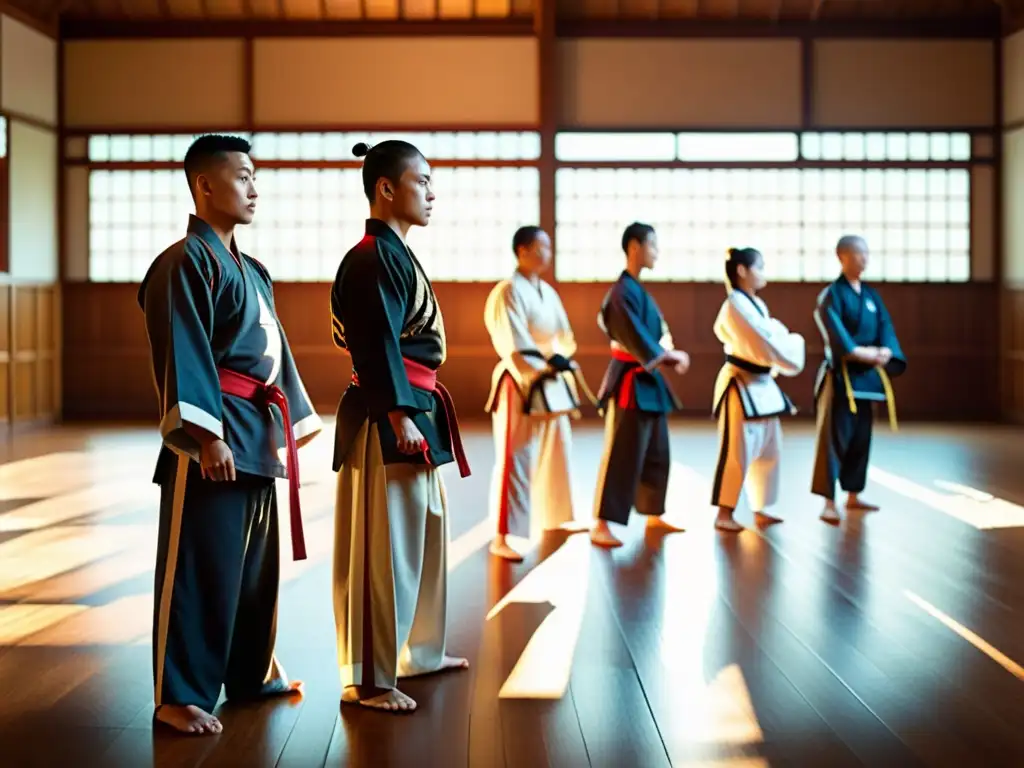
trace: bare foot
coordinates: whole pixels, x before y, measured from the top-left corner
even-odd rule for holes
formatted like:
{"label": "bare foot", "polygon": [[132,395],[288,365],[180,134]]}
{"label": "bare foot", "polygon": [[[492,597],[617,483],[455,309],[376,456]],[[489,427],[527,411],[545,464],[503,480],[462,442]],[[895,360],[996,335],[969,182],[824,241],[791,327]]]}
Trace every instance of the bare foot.
{"label": "bare foot", "polygon": [[720,518],[716,519],[715,528],[720,531],[732,533],[744,531],[744,527],[730,517],[726,518]]}
{"label": "bare foot", "polygon": [[829,524],[838,525],[841,521],[840,517],[835,507],[834,503],[830,501],[831,502],[826,502],[825,506],[820,516],[821,520]]}
{"label": "bare foot", "polygon": [[591,542],[595,545],[607,548],[613,548],[622,546],[622,542],[618,539],[607,529],[596,528],[591,531],[590,537]]}
{"label": "bare foot", "polygon": [[846,504],[847,509],[853,509],[863,511],[876,511],[880,510],[878,506],[862,500],[855,494],[850,494]]}
{"label": "bare foot", "polygon": [[457,670],[469,669],[469,661],[465,658],[448,656],[444,656],[440,667],[438,671]]}
{"label": "bare foot", "polygon": [[563,524],[552,530],[557,530],[567,532],[572,534],[589,531],[590,529],[590,524],[585,521],[574,520]]}
{"label": "bare foot", "polygon": [[492,542],[489,548],[489,552],[495,556],[513,562],[521,562],[523,559],[523,555],[509,545],[504,539],[504,537],[500,537]]}
{"label": "bare foot", "polygon": [[300,697],[304,695],[304,683],[301,681],[293,681],[289,682],[280,678],[267,683],[262,690],[260,694],[261,697],[285,697],[296,696]]}
{"label": "bare foot", "polygon": [[361,698],[357,687],[349,686],[342,693],[342,703],[353,703],[367,708],[398,713],[410,713],[418,707],[414,699],[396,689],[390,689],[378,695],[366,698]]}
{"label": "bare foot", "polygon": [[764,512],[755,512],[755,518],[758,525],[762,527],[767,527],[771,525],[777,524],[782,522],[782,519],[776,516],[768,514]]}
{"label": "bare foot", "polygon": [[659,516],[650,516],[647,520],[647,529],[655,531],[667,533],[684,532],[685,529],[670,522]]}
{"label": "bare foot", "polygon": [[217,718],[198,707],[193,705],[182,706],[178,705],[163,705],[157,708],[155,715],[156,720],[180,732],[199,735],[210,734],[218,734],[222,732],[223,726]]}

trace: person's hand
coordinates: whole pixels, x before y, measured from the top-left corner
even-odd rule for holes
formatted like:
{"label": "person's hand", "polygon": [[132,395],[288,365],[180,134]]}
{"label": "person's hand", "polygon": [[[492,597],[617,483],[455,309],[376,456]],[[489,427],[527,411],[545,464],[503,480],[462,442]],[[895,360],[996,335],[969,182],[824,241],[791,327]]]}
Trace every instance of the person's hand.
{"label": "person's hand", "polygon": [[200,454],[201,473],[203,478],[215,481],[235,481],[237,477],[233,459],[233,453],[224,440],[220,439],[213,439],[202,444]]}
{"label": "person's hand", "polygon": [[687,353],[681,350],[672,350],[669,354],[669,363],[677,374],[681,375],[686,373],[690,365],[690,359]]}
{"label": "person's hand", "polygon": [[412,455],[424,451],[426,446],[425,439],[408,414],[403,411],[394,411],[387,414],[396,437],[398,450],[402,453]]}
{"label": "person's hand", "polygon": [[891,360],[893,356],[892,350],[886,347],[879,348],[878,361],[878,365],[883,366],[887,365]]}

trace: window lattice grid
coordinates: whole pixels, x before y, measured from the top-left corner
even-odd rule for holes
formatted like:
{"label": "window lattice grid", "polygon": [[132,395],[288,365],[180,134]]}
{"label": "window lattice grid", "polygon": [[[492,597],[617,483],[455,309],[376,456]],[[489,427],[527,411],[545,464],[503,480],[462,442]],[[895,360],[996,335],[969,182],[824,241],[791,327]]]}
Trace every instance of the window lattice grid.
{"label": "window lattice grid", "polygon": [[720,281],[726,248],[749,245],[765,252],[769,277],[781,281],[817,281],[831,278],[836,273],[835,240],[847,233],[863,233],[873,251],[868,274],[875,280],[966,281],[970,275],[970,210],[969,171],[961,169],[906,170],[726,169],[561,169],[556,173],[557,277],[564,281],[601,281],[613,279],[622,270],[621,233],[634,219],[650,223],[657,228],[660,258],[650,280]]}
{"label": "window lattice grid", "polygon": [[[359,169],[269,169],[257,173],[258,205],[253,225],[237,229],[239,247],[265,264],[276,281],[333,281],[340,259],[363,235],[369,207],[363,195]],[[434,281],[483,281],[504,278],[512,268],[511,238],[516,228],[539,219],[539,175],[536,168],[463,167],[434,169],[433,189],[437,197],[429,227],[411,229],[408,242]],[[154,257],[184,236],[187,217],[194,207],[181,171],[151,170],[90,171],[90,279],[99,282],[128,282],[141,280]]]}
{"label": "window lattice grid", "polygon": [[885,162],[966,162],[972,159],[972,137],[970,133],[926,132],[833,132],[815,133],[801,134],[800,149],[803,159],[814,161]]}
{"label": "window lattice grid", "polygon": [[[312,132],[290,133],[261,132],[253,134],[242,132],[226,132],[251,140],[254,161],[356,162],[351,149],[359,141],[373,144],[389,139],[403,139],[415,145],[429,160],[534,161],[540,157],[540,134],[534,131],[510,131],[379,133],[365,132]],[[91,135],[88,140],[88,161],[93,162],[182,162],[187,150],[197,135],[185,134]]]}

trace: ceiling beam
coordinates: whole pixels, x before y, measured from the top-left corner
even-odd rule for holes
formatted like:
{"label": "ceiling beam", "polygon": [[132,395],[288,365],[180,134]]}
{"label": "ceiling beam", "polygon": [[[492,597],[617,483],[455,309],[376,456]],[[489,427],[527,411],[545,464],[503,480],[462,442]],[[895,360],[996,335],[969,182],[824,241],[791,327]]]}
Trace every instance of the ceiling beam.
{"label": "ceiling beam", "polygon": [[999,18],[993,18],[854,19],[807,21],[754,19],[721,20],[707,19],[665,19],[658,21],[619,19],[564,19],[557,23],[557,35],[562,38],[587,37],[627,38],[632,37],[675,38],[745,38],[812,37],[835,38],[916,38],[991,39],[1000,33]]}
{"label": "ceiling beam", "polygon": [[194,20],[133,20],[65,18],[61,21],[60,30],[62,39],[163,38],[327,37],[382,36],[533,36],[532,18],[517,19],[424,21],[351,21],[345,20],[211,19],[198,23]]}

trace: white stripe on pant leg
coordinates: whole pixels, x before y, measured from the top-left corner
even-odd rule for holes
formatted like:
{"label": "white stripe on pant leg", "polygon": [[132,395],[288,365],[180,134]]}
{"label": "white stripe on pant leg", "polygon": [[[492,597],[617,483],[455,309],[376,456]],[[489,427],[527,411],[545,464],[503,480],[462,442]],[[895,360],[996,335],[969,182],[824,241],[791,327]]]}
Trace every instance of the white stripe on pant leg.
{"label": "white stripe on pant leg", "polygon": [[717,473],[721,471],[721,480],[717,489],[717,496],[712,501],[713,505],[735,509],[738,504],[750,458],[750,446],[747,437],[746,424],[740,395],[733,387],[726,394],[719,418],[719,434],[720,444]]}
{"label": "white stripe on pant leg", "polygon": [[419,470],[417,486],[422,489],[424,533],[422,567],[413,621],[399,655],[398,676],[402,677],[433,672],[440,668],[445,654],[447,610],[447,561],[448,527],[447,499],[442,477],[436,469]]}
{"label": "white stripe on pant leg", "polygon": [[162,692],[169,622],[180,539],[180,534],[190,458],[179,454],[173,492],[167,550],[157,620],[157,645],[156,652],[157,666],[155,678],[155,707],[162,706]]}
{"label": "white stripe on pant leg", "polygon": [[534,450],[532,424],[528,415],[522,412],[523,402],[516,384],[509,375],[503,379],[498,395],[497,407],[492,415],[492,428],[495,440],[496,460],[492,478],[490,494],[490,513],[495,525],[496,532],[522,536],[529,536],[531,470],[533,463]]}
{"label": "white stripe on pant leg", "polygon": [[748,423],[748,430],[756,427],[758,431],[757,441],[757,451],[747,472],[746,489],[752,511],[761,512],[777,503],[782,437],[782,430],[779,417]]}
{"label": "white stripe on pant leg", "polygon": [[611,397],[606,406],[602,457],[600,461],[594,497],[593,518],[600,519],[600,513],[602,508],[603,496],[607,481],[607,475],[616,434],[620,425],[623,411],[618,406],[615,397]]}
{"label": "white stripe on pant leg", "polygon": [[534,518],[531,522],[531,538],[536,539],[546,530],[554,529],[573,520],[570,461],[572,441],[571,424],[569,414],[558,414],[535,420],[534,430],[536,451],[531,492],[531,507]]}
{"label": "white stripe on pant leg", "polygon": [[[390,588],[381,593],[371,593],[371,617],[364,614],[364,598],[374,581],[372,570],[384,570],[390,583],[391,560],[389,546],[379,551],[372,542],[382,535],[387,539],[387,492],[384,468],[376,425],[364,424],[352,444],[349,456],[338,474],[338,492],[335,511],[335,535],[333,577],[333,593],[339,669],[343,686],[362,684],[365,663],[373,663],[373,659],[364,659],[364,629],[370,624],[373,647],[371,651],[376,658],[380,645],[394,647],[393,619],[380,626],[379,615],[394,615],[394,597]],[[368,534],[371,538],[370,548],[366,543]]]}

